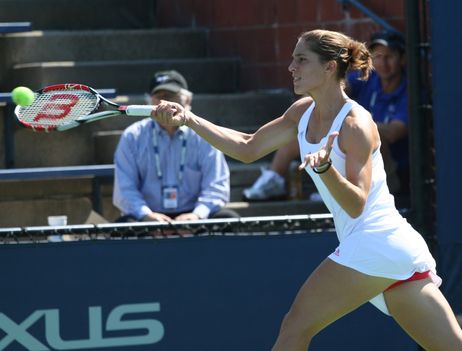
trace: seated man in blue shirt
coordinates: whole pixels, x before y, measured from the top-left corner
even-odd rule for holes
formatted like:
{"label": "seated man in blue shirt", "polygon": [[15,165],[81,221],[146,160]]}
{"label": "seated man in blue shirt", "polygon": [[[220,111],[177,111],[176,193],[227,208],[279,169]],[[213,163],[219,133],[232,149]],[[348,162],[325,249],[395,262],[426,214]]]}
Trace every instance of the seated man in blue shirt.
{"label": "seated man in blue shirt", "polygon": [[404,38],[397,32],[384,31],[373,34],[369,46],[373,59],[374,70],[367,81],[358,80],[357,72],[351,73],[348,78],[347,93],[370,112],[377,125],[381,139],[381,151],[383,156],[388,183],[391,193],[405,193],[409,191],[408,107],[407,82],[405,71],[405,47]]}
{"label": "seated man in blue shirt", "polygon": [[[405,44],[403,36],[397,32],[383,31],[372,34],[369,44],[375,70],[371,74],[368,80],[362,81],[357,79],[359,73],[353,72],[348,75],[346,91],[349,96],[367,109],[371,114],[378,127],[381,139],[381,149],[387,174],[387,181],[392,194],[407,194],[409,190],[408,112],[407,91],[405,68]],[[260,201],[284,198],[286,194],[285,180],[291,162],[299,156],[298,144],[294,142],[287,145],[278,150],[274,156],[270,168],[262,170],[262,174],[252,186],[244,190],[243,199],[250,201]],[[312,194],[315,200],[317,194]]]}
{"label": "seated man in blue shirt", "polygon": [[[114,205],[122,211],[122,217],[117,221],[153,221],[192,220],[211,218],[221,218],[238,217],[237,213],[224,207],[230,197],[230,173],[224,155],[187,127],[167,126],[161,125],[149,117],[133,124],[126,129],[121,137],[115,153],[115,174],[113,200]],[[177,102],[186,108],[190,109],[193,95],[188,89],[187,82],[181,74],[175,71],[163,71],[155,74],[151,82],[149,91],[152,104],[157,104],[162,100]]]}

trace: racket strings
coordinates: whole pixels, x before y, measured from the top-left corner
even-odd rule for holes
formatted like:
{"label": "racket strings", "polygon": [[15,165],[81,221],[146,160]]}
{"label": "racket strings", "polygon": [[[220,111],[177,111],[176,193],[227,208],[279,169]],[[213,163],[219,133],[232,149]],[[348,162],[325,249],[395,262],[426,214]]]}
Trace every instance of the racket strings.
{"label": "racket strings", "polygon": [[53,91],[36,94],[36,98],[32,105],[21,107],[18,113],[18,118],[24,123],[31,126],[59,126],[71,123],[80,117],[91,113],[97,108],[99,100],[95,95],[90,92],[82,90],[67,90],[57,91]]}

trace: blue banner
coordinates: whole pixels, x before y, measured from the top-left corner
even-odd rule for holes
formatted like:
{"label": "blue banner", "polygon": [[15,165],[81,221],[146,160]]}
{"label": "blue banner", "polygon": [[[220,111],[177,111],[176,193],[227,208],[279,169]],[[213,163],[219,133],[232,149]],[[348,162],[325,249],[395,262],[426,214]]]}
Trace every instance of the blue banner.
{"label": "blue banner", "polygon": [[[241,351],[270,350],[275,339],[282,319],[298,289],[312,270],[336,247],[336,238],[334,233],[305,234],[196,236],[188,238],[164,239],[99,240],[40,244],[12,244],[0,246],[0,266],[2,270],[0,309],[0,350],[125,350],[178,351],[182,350],[221,351]],[[310,350],[354,349],[359,350],[417,350],[414,342],[397,327],[393,319],[382,314],[367,303],[358,310],[335,323],[316,337]]]}

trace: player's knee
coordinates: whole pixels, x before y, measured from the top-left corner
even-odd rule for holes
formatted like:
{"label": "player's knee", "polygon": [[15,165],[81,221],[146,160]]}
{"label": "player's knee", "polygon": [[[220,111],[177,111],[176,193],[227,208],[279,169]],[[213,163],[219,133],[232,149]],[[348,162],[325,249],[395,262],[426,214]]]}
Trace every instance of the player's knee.
{"label": "player's knee", "polygon": [[295,309],[291,309],[285,316],[282,322],[281,327],[281,334],[288,336],[297,338],[302,339],[308,343],[319,331],[319,325],[310,317],[309,313]]}

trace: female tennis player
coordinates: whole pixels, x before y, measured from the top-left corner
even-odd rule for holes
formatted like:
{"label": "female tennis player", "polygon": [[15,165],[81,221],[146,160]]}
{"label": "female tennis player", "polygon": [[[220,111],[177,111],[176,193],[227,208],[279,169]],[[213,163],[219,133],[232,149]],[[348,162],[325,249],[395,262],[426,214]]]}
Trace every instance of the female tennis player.
{"label": "female tennis player", "polygon": [[312,178],[326,205],[333,215],[340,245],[311,274],[300,289],[282,323],[273,351],[305,351],[317,333],[334,321],[369,301],[385,313],[391,315],[408,334],[426,350],[462,351],[462,332],[448,303],[438,288],[441,281],[436,274],[435,263],[424,240],[397,211],[387,186],[377,127],[368,112],[344,93],[345,74],[349,70],[359,70],[363,79],[367,78],[372,66],[370,54],[364,45],[339,32],[323,30],[313,30],[302,34],[297,40],[289,70],[292,75],[295,93],[303,96],[281,116],[266,124],[253,134],[249,134],[218,126],[172,103],[163,102],[151,113],[160,123],[185,124],[225,154],[244,162],[253,162],[297,137],[302,161],[299,169],[305,169]]}

